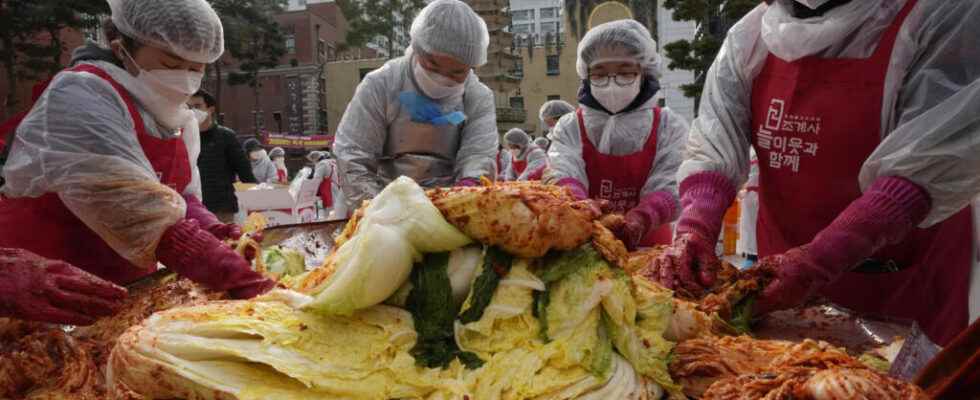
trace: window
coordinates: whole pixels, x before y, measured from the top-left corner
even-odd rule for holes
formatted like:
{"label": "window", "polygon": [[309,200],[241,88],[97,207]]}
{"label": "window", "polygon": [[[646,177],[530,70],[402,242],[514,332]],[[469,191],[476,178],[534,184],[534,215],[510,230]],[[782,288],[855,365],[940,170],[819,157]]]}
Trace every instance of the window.
{"label": "window", "polygon": [[363,80],[367,74],[368,74],[374,70],[375,69],[369,68],[362,68],[359,70],[359,74],[360,80]]}
{"label": "window", "polygon": [[551,7],[549,8],[544,8],[540,9],[540,18],[545,19],[557,18],[558,16],[558,8],[556,7]]}
{"label": "window", "polygon": [[322,62],[323,61],[325,60],[326,54],[326,44],[324,40],[320,39],[319,41],[318,39],[317,52],[318,60]]}
{"label": "window", "polygon": [[534,15],[533,14],[534,10],[519,10],[511,12],[511,16],[513,21],[530,21],[534,19]]}
{"label": "window", "polygon": [[328,125],[328,115],[327,111],[323,110],[319,110],[318,113],[318,119],[320,127],[320,129],[325,131],[327,129]]}
{"label": "window", "polygon": [[512,28],[512,33],[519,34],[530,34],[534,32],[534,24],[515,24]]}
{"label": "window", "polygon": [[524,103],[524,98],[522,97],[511,97],[509,103],[510,101],[510,108],[515,109],[519,109],[523,110],[525,108]]}
{"label": "window", "polygon": [[540,32],[544,34],[550,33],[555,35],[559,29],[558,22],[542,22],[540,25]]}
{"label": "window", "polygon": [[226,114],[224,113],[219,113],[217,123],[223,125],[225,124],[226,116]]}
{"label": "window", "polygon": [[560,95],[548,95],[547,97],[547,101],[559,100],[561,99]]}
{"label": "window", "polygon": [[514,64],[514,67],[511,72],[512,75],[518,78],[523,78],[524,76],[523,60],[516,60]]}
{"label": "window", "polygon": [[547,66],[547,76],[555,76],[560,74],[560,61],[558,55],[548,55],[546,60]]}
{"label": "window", "polygon": [[285,42],[285,46],[287,54],[291,54],[295,53],[295,47],[296,43],[294,34],[287,34],[286,37]]}

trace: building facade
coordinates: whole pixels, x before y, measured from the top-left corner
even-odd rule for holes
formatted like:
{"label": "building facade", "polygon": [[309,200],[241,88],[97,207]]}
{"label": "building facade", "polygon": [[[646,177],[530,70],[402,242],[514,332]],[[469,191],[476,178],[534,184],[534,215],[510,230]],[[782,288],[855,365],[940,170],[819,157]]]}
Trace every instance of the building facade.
{"label": "building facade", "polygon": [[678,114],[686,118],[689,122],[693,120],[695,113],[693,99],[685,96],[680,86],[694,81],[693,72],[685,70],[670,70],[667,66],[669,60],[663,48],[668,44],[680,40],[693,40],[697,28],[692,21],[674,21],[671,10],[663,8],[663,0],[659,0],[657,12],[657,30],[658,46],[663,62],[663,75],[660,80],[661,90],[658,97],[664,100],[664,104]]}

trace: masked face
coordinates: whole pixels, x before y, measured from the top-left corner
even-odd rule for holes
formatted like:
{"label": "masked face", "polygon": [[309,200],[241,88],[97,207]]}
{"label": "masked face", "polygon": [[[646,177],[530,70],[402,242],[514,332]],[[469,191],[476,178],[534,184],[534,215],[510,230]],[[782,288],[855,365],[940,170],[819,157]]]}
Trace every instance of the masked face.
{"label": "masked face", "polygon": [[635,100],[640,91],[640,80],[636,79],[633,83],[625,86],[621,86],[615,82],[610,82],[606,87],[599,87],[593,84],[591,86],[592,95],[599,103],[611,113],[615,114],[625,109]]}
{"label": "masked face", "polygon": [[443,75],[427,70],[419,62],[416,58],[413,67],[413,74],[420,90],[427,96],[433,99],[439,100],[461,95],[463,94],[465,87],[463,83],[459,83]]}
{"label": "masked face", "polygon": [[138,64],[125,47],[121,47],[124,54],[138,70],[137,80],[156,92],[160,96],[170,102],[179,103],[185,103],[195,93],[199,90],[203,76],[203,72],[183,69],[157,69],[147,70]]}
{"label": "masked face", "polygon": [[283,157],[278,157],[274,159],[273,160],[274,164],[276,165],[278,169],[286,169],[285,161]]}
{"label": "masked face", "polygon": [[259,151],[254,151],[249,153],[249,156],[251,160],[256,161],[260,160],[262,157],[262,151],[258,150]]}

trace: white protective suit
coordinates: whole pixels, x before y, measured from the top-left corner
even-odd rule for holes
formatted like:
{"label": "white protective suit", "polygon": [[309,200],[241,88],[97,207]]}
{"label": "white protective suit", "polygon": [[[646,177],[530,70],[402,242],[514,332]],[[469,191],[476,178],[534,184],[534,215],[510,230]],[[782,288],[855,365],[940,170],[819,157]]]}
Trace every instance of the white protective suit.
{"label": "white protective suit", "polygon": [[[613,115],[581,104],[588,137],[600,153],[621,156],[639,152],[643,147],[650,135],[654,117],[653,109],[656,105],[656,99],[652,98],[634,111]],[[654,167],[651,171],[639,196],[659,191],[668,191],[677,198],[677,169],[683,159],[683,147],[687,140],[689,125],[684,119],[667,108],[662,108],[658,131],[658,144]],[[548,154],[550,164],[544,180],[553,183],[567,177],[575,178],[588,188],[589,182],[582,156],[582,145],[577,114],[573,113],[561,118],[553,130],[553,138]],[[675,209],[680,209],[679,203]]]}
{"label": "white protective suit", "polygon": [[[980,19],[980,2],[972,0],[919,0],[899,32],[886,78],[881,125],[882,141],[865,163],[859,177],[863,189],[882,176],[902,176],[922,186],[931,196],[932,210],[921,226],[928,227],[944,220],[968,205],[980,190],[980,32],[975,25]],[[769,52],[789,62],[813,54],[830,58],[867,58],[873,53],[881,35],[905,4],[907,0],[868,0],[854,1],[831,10],[825,16],[803,20],[793,18],[784,0],[779,0],[771,6],[761,4],[733,26],[707,76],[698,117],[692,125],[687,157],[678,174],[679,181],[700,171],[715,171],[728,176],[736,186],[742,185],[748,177],[751,125],[751,90]],[[976,278],[979,266],[974,265],[971,295],[971,320],[977,318],[980,284]]]}
{"label": "white protective suit", "polygon": [[[547,155],[542,149],[533,144],[527,144],[520,152],[517,156],[517,160],[527,160],[527,165],[523,172],[519,174],[514,170],[511,156],[507,158],[507,163],[502,163],[503,175],[505,181],[528,181],[531,174],[546,166],[548,162]],[[509,151],[504,150],[509,154]]]}
{"label": "white protective suit", "polygon": [[325,158],[318,162],[315,167],[314,174],[314,179],[332,179],[331,186],[331,192],[333,200],[333,206],[329,209],[331,217],[344,218],[348,213],[348,209],[343,192],[337,167],[337,162],[333,159]]}
{"label": "white protective suit", "polygon": [[[7,181],[3,189],[5,195],[11,197],[35,197],[54,192],[75,215],[96,232],[119,254],[136,265],[145,266],[154,259],[153,250],[166,229],[185,217],[186,205],[182,196],[167,196],[174,191],[160,183],[137,138],[134,123],[123,100],[112,86],[102,78],[86,73],[61,73],[56,76],[17,129],[4,173]],[[102,61],[83,61],[105,71],[131,93],[150,136],[169,139],[178,136],[177,131],[163,127],[152,111],[143,106],[143,100],[155,95],[123,69],[110,62]],[[183,194],[201,198],[200,177],[196,161],[200,151],[198,114],[186,108],[178,119],[183,130],[181,137],[187,148],[192,171],[192,181]],[[100,51],[90,44],[83,50],[90,53]],[[112,54],[103,49],[105,58]]]}
{"label": "white protective suit", "polygon": [[258,183],[279,183],[278,177],[277,168],[265,150],[261,150],[261,155],[258,160],[254,160],[250,159],[251,166],[255,177]]}
{"label": "white protective suit", "polygon": [[[409,113],[399,100],[399,95],[404,91],[420,92],[413,76],[412,65],[413,53],[411,49],[405,56],[391,60],[379,69],[368,74],[358,87],[338,127],[334,148],[342,181],[343,190],[349,207],[356,208],[365,200],[372,198],[395,177],[383,177],[379,170],[386,144],[403,139],[391,136],[412,123]],[[450,181],[444,179],[430,183],[426,186],[447,186],[465,178],[495,177],[495,157],[499,142],[497,130],[494,97],[490,89],[480,82],[476,74],[471,73],[465,82],[465,91],[463,95],[434,101],[445,112],[462,111],[466,116],[466,120],[458,130],[460,137],[454,165],[454,179]]]}

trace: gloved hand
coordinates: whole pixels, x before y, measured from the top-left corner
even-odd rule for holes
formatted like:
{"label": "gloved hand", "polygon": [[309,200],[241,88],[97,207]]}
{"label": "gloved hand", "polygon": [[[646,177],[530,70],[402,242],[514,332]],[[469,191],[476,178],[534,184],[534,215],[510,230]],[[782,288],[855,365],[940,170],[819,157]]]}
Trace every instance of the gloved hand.
{"label": "gloved hand", "polygon": [[702,172],[686,178],[680,185],[682,212],[677,225],[674,243],[654,261],[654,267],[659,276],[658,281],[667,288],[686,291],[692,295],[699,295],[704,289],[713,285],[719,264],[715,250],[725,211],[734,199],[736,192],[734,186],[726,176],[716,172]]}
{"label": "gloved hand", "polygon": [[775,279],[769,283],[756,303],[754,310],[761,314],[777,310],[791,308],[802,304],[819,291],[884,247],[900,243],[908,233],[924,220],[931,208],[931,201],[926,191],[914,183],[903,178],[893,177],[883,177],[875,181],[862,196],[853,202],[826,228],[819,233],[809,244],[790,250],[783,254],[763,258],[757,268],[770,268],[775,275]]}
{"label": "gloved hand", "polygon": [[103,280],[87,272],[64,262],[49,260],[25,250],[0,248],[0,316],[35,321],[75,325],[90,325],[99,318],[114,314],[128,294],[126,289]]}
{"label": "gloved hand", "polygon": [[662,225],[672,220],[676,211],[675,198],[671,193],[664,191],[660,191],[644,195],[635,207],[626,213],[624,227],[618,235],[630,251],[635,250],[649,231]]}
{"label": "gloved hand", "polygon": [[473,187],[480,186],[480,180],[476,178],[464,178],[460,180],[456,183],[457,188],[458,187]]}
{"label": "gloved hand", "polygon": [[588,191],[585,187],[579,180],[570,177],[566,177],[559,180],[556,184],[569,189],[575,199],[579,200],[585,200],[589,198]]}
{"label": "gloved hand", "polygon": [[197,220],[185,219],[172,226],[164,233],[156,252],[159,261],[180,274],[215,291],[228,291],[232,298],[247,299],[263,293],[275,286],[275,282],[253,270],[248,262],[209,233],[200,228]]}
{"label": "gloved hand", "polygon": [[232,239],[237,240],[242,236],[242,229],[238,225],[222,223],[214,214],[209,211],[197,197],[185,194],[183,196],[187,205],[186,218],[196,220],[203,229],[213,235],[220,240]]}

